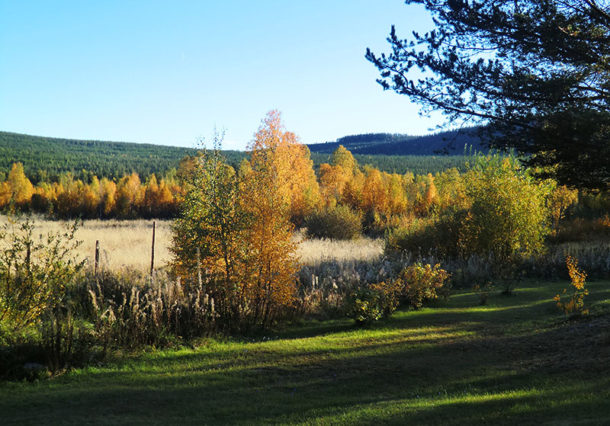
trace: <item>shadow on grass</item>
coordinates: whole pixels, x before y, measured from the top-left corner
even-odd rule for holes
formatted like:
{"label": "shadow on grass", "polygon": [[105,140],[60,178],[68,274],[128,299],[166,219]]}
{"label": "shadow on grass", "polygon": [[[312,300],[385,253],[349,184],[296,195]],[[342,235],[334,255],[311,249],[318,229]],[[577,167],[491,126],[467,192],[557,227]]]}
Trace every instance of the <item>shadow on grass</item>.
{"label": "shadow on grass", "polygon": [[571,422],[576,420],[603,424],[610,416],[610,347],[598,339],[610,322],[606,317],[587,323],[532,329],[527,333],[496,333],[496,327],[504,328],[513,321],[526,325],[549,314],[537,314],[545,306],[538,292],[524,289],[523,293],[484,309],[468,309],[469,298],[459,297],[438,309],[398,313],[395,319],[373,328],[359,331],[347,321],[316,324],[286,332],[283,340],[229,341],[194,350],[151,354],[114,366],[77,372],[55,380],[32,384],[0,384],[0,424],[137,424],[334,423],[357,424],[383,423],[442,424]]}
{"label": "shadow on grass", "polygon": [[[542,368],[520,372],[515,369],[515,361],[535,363],[538,357],[556,352],[557,348],[547,342],[554,340],[554,331],[537,334],[530,343],[536,351],[523,350],[521,339],[513,337],[490,342],[480,339],[487,346],[485,350],[466,341],[445,342],[441,340],[395,341],[362,342],[346,348],[329,348],[302,354],[297,347],[283,353],[274,352],[267,344],[257,344],[259,350],[247,355],[231,350],[162,358],[149,365],[146,361],[119,371],[100,371],[90,375],[65,377],[55,381],[22,388],[18,395],[4,392],[1,407],[6,424],[69,423],[143,424],[148,423],[252,423],[309,421],[354,423],[376,421],[402,424],[406,418],[413,423],[465,424],[479,421],[504,423],[518,419],[561,420],[567,411],[576,417],[595,412],[597,416],[610,416],[609,408],[605,402],[608,395],[608,371],[571,370],[562,374]],[[176,368],[186,363],[188,368]]]}

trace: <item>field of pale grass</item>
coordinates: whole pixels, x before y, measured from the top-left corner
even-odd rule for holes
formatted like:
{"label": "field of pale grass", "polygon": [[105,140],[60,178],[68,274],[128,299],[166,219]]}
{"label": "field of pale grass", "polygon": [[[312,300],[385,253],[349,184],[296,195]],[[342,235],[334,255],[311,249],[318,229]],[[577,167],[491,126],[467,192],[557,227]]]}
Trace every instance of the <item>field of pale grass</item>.
{"label": "field of pale grass", "polygon": [[[128,267],[145,272],[150,268],[152,236],[152,220],[88,220],[81,223],[76,234],[76,239],[82,242],[76,253],[82,259],[86,259],[93,266],[96,240],[100,242],[101,267],[114,270]],[[306,240],[299,233],[295,239],[299,242],[298,253],[303,265],[314,265],[328,261],[348,261],[375,260],[381,256],[383,249],[383,241],[364,238],[350,241]],[[160,269],[166,267],[172,256],[169,249],[171,244],[171,221],[156,220],[155,267]],[[49,232],[63,232],[71,222],[46,220],[42,218],[33,218],[36,232],[45,235]],[[3,215],[0,219],[0,226],[7,222],[7,218]]]}

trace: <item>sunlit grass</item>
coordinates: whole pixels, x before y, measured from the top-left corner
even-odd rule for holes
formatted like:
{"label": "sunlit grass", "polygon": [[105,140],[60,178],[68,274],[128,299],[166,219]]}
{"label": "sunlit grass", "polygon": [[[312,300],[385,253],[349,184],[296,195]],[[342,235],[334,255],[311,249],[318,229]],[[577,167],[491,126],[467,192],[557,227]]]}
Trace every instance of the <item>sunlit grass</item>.
{"label": "sunlit grass", "polygon": [[3,383],[0,387],[0,424],[62,423],[67,424],[374,424],[593,424],[607,424],[610,420],[610,354],[608,280],[589,283],[592,318],[568,322],[552,303],[552,296],[569,283],[523,283],[510,298],[494,292],[482,307],[477,294],[471,291],[457,292],[448,302],[416,311],[399,311],[389,320],[367,328],[356,328],[349,319],[306,323],[247,337],[203,340],[197,347],[124,355],[104,365],[93,365],[53,379],[32,383]]}

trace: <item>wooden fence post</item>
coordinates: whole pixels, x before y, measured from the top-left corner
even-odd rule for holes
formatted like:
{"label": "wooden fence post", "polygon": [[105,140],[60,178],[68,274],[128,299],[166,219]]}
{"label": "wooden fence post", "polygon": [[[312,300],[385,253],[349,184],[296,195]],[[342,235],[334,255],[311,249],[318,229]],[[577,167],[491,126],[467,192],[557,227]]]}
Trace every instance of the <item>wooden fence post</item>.
{"label": "wooden fence post", "polygon": [[197,271],[198,283],[200,289],[202,285],[202,283],[201,264],[200,263],[201,259],[200,258],[200,249],[201,248],[197,247],[196,251],[197,259],[196,257],[197,265]]}
{"label": "wooden fence post", "polygon": [[95,255],[94,272],[96,276],[98,273],[99,262],[100,254],[100,245],[99,240],[96,240],[95,247]]}
{"label": "wooden fence post", "polygon": [[153,276],[154,269],[154,265],[155,245],[155,241],[156,225],[156,221],[153,221],[152,243],[151,260],[150,275]]}

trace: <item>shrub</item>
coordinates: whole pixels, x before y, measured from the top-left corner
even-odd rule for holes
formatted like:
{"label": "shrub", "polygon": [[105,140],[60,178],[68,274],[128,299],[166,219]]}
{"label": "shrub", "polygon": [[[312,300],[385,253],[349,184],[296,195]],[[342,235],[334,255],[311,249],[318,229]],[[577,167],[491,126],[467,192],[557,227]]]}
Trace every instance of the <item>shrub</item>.
{"label": "shrub", "polygon": [[414,254],[424,254],[433,253],[439,256],[445,257],[458,255],[458,244],[461,222],[466,212],[451,209],[447,209],[440,217],[414,220],[409,226],[397,228],[387,233],[385,239],[385,253],[391,255],[406,252]]}
{"label": "shrub", "polygon": [[400,288],[395,281],[389,281],[372,284],[363,288],[358,289],[354,292],[349,300],[349,305],[347,311],[347,315],[355,320],[358,325],[364,325],[369,324],[382,318],[389,318],[398,306]]}
{"label": "shrub", "polygon": [[535,181],[528,170],[521,169],[518,160],[513,157],[502,157],[498,155],[477,156],[466,177],[466,193],[473,202],[462,222],[459,241],[462,254],[467,257],[473,255],[489,256],[494,265],[498,267],[498,274],[503,275],[503,267],[524,257],[541,253],[544,248],[544,240],[550,230],[547,222],[549,215],[546,198],[551,188],[546,184]]}
{"label": "shrub", "polygon": [[380,293],[370,288],[362,288],[355,292],[349,302],[349,306],[347,314],[349,318],[353,318],[358,325],[362,326],[367,325],[382,318],[383,316],[383,309],[381,305]]}
{"label": "shrub", "polygon": [[346,240],[358,237],[362,231],[362,219],[360,215],[347,206],[341,205],[328,208],[313,214],[306,218],[305,224],[309,237]]}
{"label": "shrub", "polygon": [[568,291],[567,288],[563,290],[562,294],[567,296],[567,300],[563,301],[564,298],[558,294],[553,298],[557,306],[566,316],[578,316],[588,314],[588,310],[585,308],[584,301],[584,297],[588,294],[588,290],[585,287],[585,282],[587,275],[584,271],[578,268],[578,260],[568,255],[566,259],[566,264],[571,281],[572,291],[570,295],[567,295]]}
{"label": "shrub", "polygon": [[418,262],[402,270],[396,280],[397,284],[400,288],[400,295],[401,303],[405,303],[416,309],[421,308],[425,302],[431,301],[440,297],[447,297],[449,294],[449,288],[446,283],[451,275],[441,268],[439,264],[432,266],[429,264],[423,265]]}
{"label": "shrub", "polygon": [[370,287],[371,290],[377,293],[379,307],[381,308],[383,317],[390,317],[399,305],[399,301],[401,288],[400,283],[396,280],[388,280],[390,281],[371,284]]}
{"label": "shrub", "polygon": [[64,290],[84,264],[76,259],[72,252],[79,244],[74,238],[77,227],[76,221],[65,233],[50,233],[45,236],[34,237],[34,226],[30,219],[18,222],[11,220],[0,231],[0,323],[4,323],[7,329],[18,330],[36,323],[45,312],[54,308],[63,296]]}

